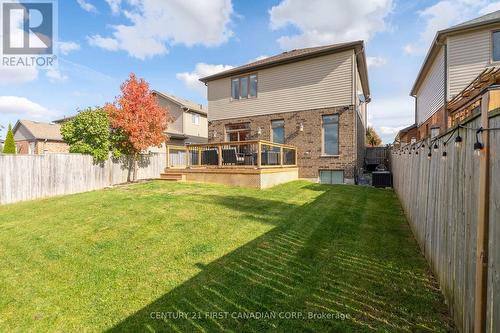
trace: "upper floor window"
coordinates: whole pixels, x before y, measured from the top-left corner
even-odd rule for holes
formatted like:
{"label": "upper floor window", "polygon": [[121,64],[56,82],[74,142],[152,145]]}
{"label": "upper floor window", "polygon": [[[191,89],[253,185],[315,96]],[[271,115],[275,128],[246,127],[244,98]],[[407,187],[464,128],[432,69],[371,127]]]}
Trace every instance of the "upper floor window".
{"label": "upper floor window", "polygon": [[272,141],[275,143],[284,144],[285,139],[284,124],[284,120],[274,120],[271,122],[272,134]]}
{"label": "upper floor window", "polygon": [[496,31],[492,33],[492,61],[497,62],[495,61],[500,61],[500,31]]}
{"label": "upper floor window", "polygon": [[322,118],[322,144],[323,142],[322,153],[325,155],[339,155],[339,123],[338,125],[339,120],[338,115],[323,115]]}
{"label": "upper floor window", "polygon": [[231,96],[233,100],[240,99],[244,99],[257,96],[257,77],[256,73],[251,75],[245,76],[231,79]]}
{"label": "upper floor window", "polygon": [[194,114],[193,112],[192,117],[192,124],[199,125],[200,123],[200,118],[199,114]]}

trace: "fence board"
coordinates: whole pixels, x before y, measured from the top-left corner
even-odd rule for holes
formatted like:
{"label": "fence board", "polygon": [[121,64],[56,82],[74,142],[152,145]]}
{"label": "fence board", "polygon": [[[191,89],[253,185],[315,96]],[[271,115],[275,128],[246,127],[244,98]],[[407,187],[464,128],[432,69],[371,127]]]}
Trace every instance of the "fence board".
{"label": "fence board", "polygon": [[[476,231],[478,211],[478,196],[479,160],[474,154],[473,145],[475,141],[475,132],[461,129],[460,134],[463,139],[462,148],[454,148],[454,137],[445,148],[441,143],[437,152],[432,151],[432,156],[429,162],[427,147],[418,154],[391,154],[391,160],[394,186],[416,238],[439,282],[443,293],[449,305],[457,326],[461,332],[472,332],[474,325],[475,270],[476,250]],[[500,332],[500,223],[500,158],[500,133],[494,130],[490,135],[491,152],[490,165],[491,184],[490,189],[490,223],[487,316],[487,333]],[[490,119],[489,127],[500,127],[500,115],[496,115]],[[465,125],[476,128],[480,127],[480,118],[475,118]],[[447,153],[446,161],[442,159],[442,153],[445,149]]]}
{"label": "fence board", "polygon": [[[44,155],[0,155],[0,204],[4,204],[49,197],[59,195],[70,194],[101,189],[113,185],[125,183],[132,178],[130,158],[109,159],[101,164],[94,164],[91,156],[78,154],[46,154]],[[138,164],[138,179],[146,179],[159,178],[160,174],[166,168],[166,154],[153,154],[142,156]]]}

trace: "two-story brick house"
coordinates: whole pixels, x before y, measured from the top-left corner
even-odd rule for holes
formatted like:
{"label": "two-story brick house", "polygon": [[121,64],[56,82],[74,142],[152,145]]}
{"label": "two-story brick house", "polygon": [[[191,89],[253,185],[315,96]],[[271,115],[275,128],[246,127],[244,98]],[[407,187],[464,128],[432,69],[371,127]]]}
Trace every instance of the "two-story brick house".
{"label": "two-story brick house", "polygon": [[362,41],[293,50],[200,79],[208,86],[209,142],[257,140],[265,140],[293,145],[298,148],[298,157],[299,177],[329,183],[352,182],[363,162],[367,116],[367,104],[370,100],[370,95],[364,45]]}
{"label": "two-story brick house", "polygon": [[438,31],[429,50],[411,91],[410,95],[416,98],[415,122],[418,129],[418,140],[444,132],[450,121],[448,114],[448,102],[465,88],[487,68],[500,65],[500,10],[468,21],[444,30]]}

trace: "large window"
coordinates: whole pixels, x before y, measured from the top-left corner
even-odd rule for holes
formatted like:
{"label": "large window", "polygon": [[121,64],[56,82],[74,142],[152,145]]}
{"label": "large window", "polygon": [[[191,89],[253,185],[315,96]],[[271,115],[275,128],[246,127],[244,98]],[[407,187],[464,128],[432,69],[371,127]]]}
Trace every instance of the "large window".
{"label": "large window", "polygon": [[257,96],[257,74],[251,74],[253,75],[238,77],[240,78],[233,78],[231,81],[231,96],[233,100],[251,98]]}
{"label": "large window", "polygon": [[284,144],[285,139],[284,124],[284,120],[274,120],[271,122],[272,134],[272,141],[275,143]]}
{"label": "large window", "polygon": [[226,126],[226,141],[246,141],[250,139],[251,132],[249,123],[244,123],[242,124],[231,124]]}
{"label": "large window", "polygon": [[322,150],[323,155],[339,155],[339,132],[338,115],[326,115],[322,117],[322,137],[323,135],[322,141],[323,145]]}
{"label": "large window", "polygon": [[492,61],[496,62],[499,61],[500,61],[500,31],[496,31],[492,33]]}

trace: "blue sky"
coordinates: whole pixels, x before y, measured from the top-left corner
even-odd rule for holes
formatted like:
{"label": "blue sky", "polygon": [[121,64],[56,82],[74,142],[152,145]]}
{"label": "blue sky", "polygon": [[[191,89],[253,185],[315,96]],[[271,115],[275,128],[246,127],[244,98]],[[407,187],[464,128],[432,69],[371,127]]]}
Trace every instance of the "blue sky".
{"label": "blue sky", "polygon": [[[110,102],[119,92],[119,86],[131,71],[146,79],[154,89],[167,92],[205,104],[205,88],[197,81],[198,77],[251,61],[259,57],[273,55],[289,49],[362,39],[366,41],[366,50],[369,63],[369,75],[373,101],[369,106],[369,121],[386,142],[391,142],[397,130],[413,122],[413,100],[408,95],[426,52],[436,31],[489,12],[500,9],[500,2],[482,0],[430,1],[354,0],[266,0],[260,1],[223,0],[58,0],[59,22],[59,68],[50,70],[0,68],[0,125],[14,124],[18,118],[47,121],[74,114],[77,110]],[[5,136],[5,129],[0,132],[0,138]]]}

